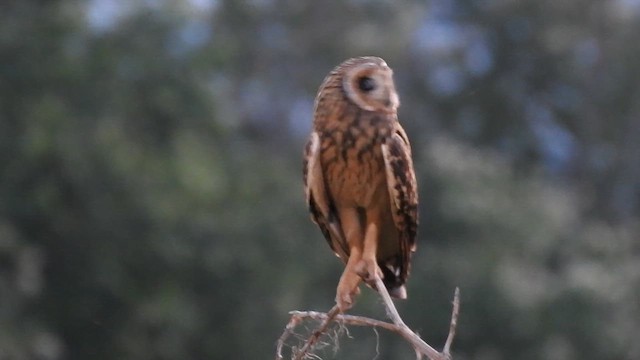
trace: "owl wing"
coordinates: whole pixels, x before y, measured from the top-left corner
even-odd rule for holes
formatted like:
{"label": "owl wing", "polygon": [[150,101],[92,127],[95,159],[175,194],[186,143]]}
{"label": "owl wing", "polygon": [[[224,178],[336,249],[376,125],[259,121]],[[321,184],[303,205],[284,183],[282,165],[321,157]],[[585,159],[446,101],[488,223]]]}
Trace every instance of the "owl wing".
{"label": "owl wing", "polygon": [[318,133],[314,131],[311,136],[305,148],[303,170],[304,186],[307,204],[311,215],[311,219],[318,225],[331,248],[343,261],[347,261],[349,253],[348,248],[336,210],[332,200],[327,191],[320,160],[320,154],[321,142]]}
{"label": "owl wing", "polygon": [[391,210],[394,223],[399,235],[400,248],[399,275],[400,280],[403,284],[409,273],[411,252],[416,250],[416,234],[418,222],[418,196],[416,179],[412,161],[410,145],[405,132],[399,125],[395,132],[382,146],[388,189],[391,201]]}

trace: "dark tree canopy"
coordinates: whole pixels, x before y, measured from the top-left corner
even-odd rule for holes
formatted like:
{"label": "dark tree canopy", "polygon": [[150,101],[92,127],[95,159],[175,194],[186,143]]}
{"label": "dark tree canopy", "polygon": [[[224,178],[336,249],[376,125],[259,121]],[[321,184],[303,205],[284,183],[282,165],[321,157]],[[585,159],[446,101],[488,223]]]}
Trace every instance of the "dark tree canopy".
{"label": "dark tree canopy", "polygon": [[[381,55],[394,70],[401,101],[399,116],[411,140],[420,190],[422,219],[407,300],[399,303],[404,319],[429,342],[443,343],[454,287],[462,288],[462,310],[454,352],[457,359],[640,359],[640,242],[640,41],[640,7],[636,1],[383,1],[304,1],[53,0],[47,1],[6,1],[0,7],[0,359],[268,359],[291,309],[330,309],[341,267],[308,217],[303,200],[301,172],[302,145],[310,126],[314,94],[328,70],[346,58],[359,55]],[[376,357],[376,335],[365,329],[342,343],[336,358],[369,359]],[[380,333],[379,359],[412,358],[412,352],[402,341]],[[365,313],[379,309],[374,292],[365,289],[355,308]]]}

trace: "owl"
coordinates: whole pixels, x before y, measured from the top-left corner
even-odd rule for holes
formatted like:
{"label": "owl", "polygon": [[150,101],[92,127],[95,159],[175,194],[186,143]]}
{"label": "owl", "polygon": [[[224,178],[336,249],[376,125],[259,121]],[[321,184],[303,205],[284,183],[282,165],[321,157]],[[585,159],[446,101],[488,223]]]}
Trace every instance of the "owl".
{"label": "owl", "polygon": [[342,312],[352,308],[361,281],[375,289],[375,276],[381,277],[389,293],[396,298],[406,298],[406,283],[410,270],[411,254],[416,250],[416,233],[418,222],[418,194],[409,141],[397,118],[399,99],[394,83],[392,70],[383,59],[376,57],[359,57],[346,60],[330,72],[319,88],[314,107],[313,129],[305,148],[303,172],[306,201],[313,221],[317,224],[332,250],[346,264],[336,290],[336,303]]}

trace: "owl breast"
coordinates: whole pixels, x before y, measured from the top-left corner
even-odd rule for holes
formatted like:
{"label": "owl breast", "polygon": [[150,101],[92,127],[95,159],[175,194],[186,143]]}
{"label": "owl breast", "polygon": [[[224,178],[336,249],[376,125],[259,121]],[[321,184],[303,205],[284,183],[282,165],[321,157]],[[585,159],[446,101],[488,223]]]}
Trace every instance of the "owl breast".
{"label": "owl breast", "polygon": [[326,178],[327,187],[337,207],[353,207],[368,208],[376,204],[389,201],[381,144],[390,132],[389,122],[377,115],[376,116],[358,120],[349,123],[341,122],[342,126],[321,134],[322,139],[321,160]]}

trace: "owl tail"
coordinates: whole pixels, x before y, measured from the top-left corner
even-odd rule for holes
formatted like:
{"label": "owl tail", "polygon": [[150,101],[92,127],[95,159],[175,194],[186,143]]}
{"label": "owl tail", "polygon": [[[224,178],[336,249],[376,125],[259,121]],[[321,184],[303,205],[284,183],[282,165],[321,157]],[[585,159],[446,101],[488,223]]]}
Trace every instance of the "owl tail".
{"label": "owl tail", "polygon": [[384,277],[383,282],[389,293],[392,297],[400,299],[407,299],[407,292],[406,287],[403,280],[398,276],[397,271],[393,271],[388,267],[382,264],[378,264],[382,272]]}
{"label": "owl tail", "polygon": [[390,289],[388,289],[390,296],[400,299],[406,299],[407,297],[406,285],[402,285],[401,286]]}

